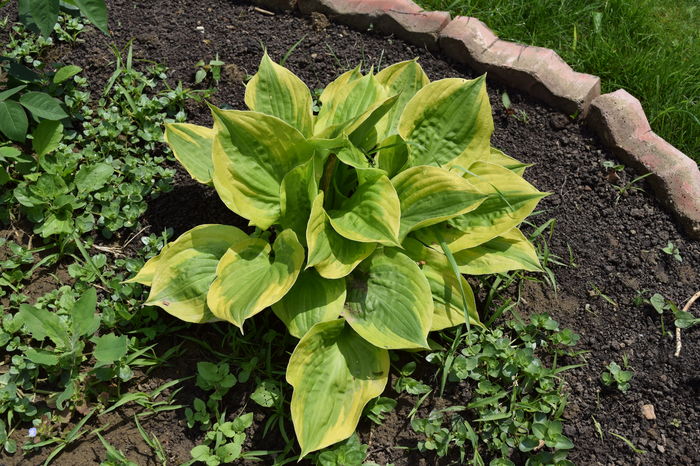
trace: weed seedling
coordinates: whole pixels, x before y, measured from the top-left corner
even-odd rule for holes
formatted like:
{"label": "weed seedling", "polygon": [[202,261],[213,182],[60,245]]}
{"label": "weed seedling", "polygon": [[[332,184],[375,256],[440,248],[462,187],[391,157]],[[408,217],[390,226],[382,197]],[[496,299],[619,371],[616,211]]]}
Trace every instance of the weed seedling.
{"label": "weed seedling", "polygon": [[602,383],[606,386],[614,386],[624,394],[630,387],[629,381],[633,378],[633,372],[624,370],[615,362],[611,362],[607,367],[606,371],[602,372],[601,377]]}
{"label": "weed seedling", "polygon": [[679,248],[670,241],[668,241],[668,243],[666,247],[662,248],[662,251],[668,255],[672,256],[676,261],[681,262],[682,262],[682,256],[681,256]]}
{"label": "weed seedling", "polygon": [[221,79],[221,72],[226,62],[221,61],[217,52],[215,58],[206,63],[202,60],[198,61],[195,66],[197,69],[195,76],[195,83],[199,84],[205,80],[208,74],[211,74],[212,79],[217,86]]}
{"label": "weed seedling", "polygon": [[519,122],[527,124],[529,121],[529,116],[524,110],[520,109],[516,110],[512,108],[512,103],[507,92],[503,92],[502,96],[502,103],[505,109],[508,116],[515,118]]}

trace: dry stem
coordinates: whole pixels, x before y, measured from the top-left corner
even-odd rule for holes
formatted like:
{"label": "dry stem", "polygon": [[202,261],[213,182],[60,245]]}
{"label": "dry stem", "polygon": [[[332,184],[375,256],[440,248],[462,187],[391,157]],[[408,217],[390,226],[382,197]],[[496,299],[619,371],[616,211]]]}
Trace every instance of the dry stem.
{"label": "dry stem", "polygon": [[[681,329],[678,327],[676,327],[676,335],[675,333],[676,341],[676,350],[674,356],[679,357],[682,346],[681,337]],[[688,312],[693,303],[700,297],[700,291],[699,291],[689,299],[683,309],[684,312]]]}

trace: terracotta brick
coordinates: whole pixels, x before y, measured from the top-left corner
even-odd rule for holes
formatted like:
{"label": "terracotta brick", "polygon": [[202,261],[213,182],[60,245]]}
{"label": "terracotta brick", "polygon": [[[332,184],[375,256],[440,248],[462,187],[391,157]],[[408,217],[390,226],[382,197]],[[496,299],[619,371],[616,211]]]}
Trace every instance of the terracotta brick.
{"label": "terracotta brick", "polygon": [[593,101],[587,120],[588,124],[606,145],[623,161],[641,173],[653,173],[648,179],[658,198],[667,205],[680,221],[691,237],[700,239],[700,170],[695,162],[652,131],[640,102],[633,96],[622,89],[614,92],[600,96]]}
{"label": "terracotta brick", "polygon": [[446,56],[460,63],[464,63],[478,71],[487,73],[508,85],[524,91],[565,113],[585,115],[592,100],[600,94],[600,81],[598,77],[573,71],[553,50],[529,46],[501,40],[482,22],[475,18],[465,17],[456,17],[440,33],[439,44],[442,51]]}
{"label": "terracotta brick", "polygon": [[361,30],[372,28],[381,32],[393,35],[408,42],[433,50],[437,50],[438,33],[451,20],[448,12],[427,12],[411,1],[405,0],[299,0],[298,6],[302,13],[320,12],[339,22]]}

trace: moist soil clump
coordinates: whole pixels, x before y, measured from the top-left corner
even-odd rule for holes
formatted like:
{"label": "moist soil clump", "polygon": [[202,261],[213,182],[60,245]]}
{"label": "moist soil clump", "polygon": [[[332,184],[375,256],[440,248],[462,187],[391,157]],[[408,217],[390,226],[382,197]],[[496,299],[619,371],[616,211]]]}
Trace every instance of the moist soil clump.
{"label": "moist soil clump", "polygon": [[[674,357],[675,340],[662,334],[659,317],[650,307],[632,304],[640,292],[659,293],[681,306],[700,288],[700,244],[688,239],[642,181],[620,190],[636,176],[629,170],[611,172],[602,162],[618,162],[583,125],[487,78],[495,125],[493,145],[521,161],[534,164],[524,176],[540,190],[552,193],[539,204],[537,215],[529,220],[539,225],[552,218],[557,220],[547,246],[570,266],[552,266],[558,291],[543,282],[525,281],[519,312],[524,315],[544,312],[582,336],[577,349],[585,351],[585,366],[564,373],[569,401],[564,432],[576,445],[568,457],[577,464],[652,464],[685,465],[700,464],[700,332],[697,327],[683,331],[683,348],[679,357]],[[112,36],[107,37],[92,28],[81,36],[83,41],[70,48],[64,46],[54,61],[82,66],[96,97],[114,70],[110,43],[122,48],[133,39],[134,60],[150,60],[167,65],[172,86],[181,81],[185,87],[204,89],[194,82],[197,61],[218,58],[225,63],[219,88],[210,101],[219,107],[244,109],[244,79],[255,72],[262,54],[261,42],[277,62],[303,37],[285,64],[314,90],[323,87],[340,73],[361,63],[366,70],[417,57],[431,80],[449,77],[476,78],[475,72],[391,37],[363,34],[315,17],[309,18],[286,14],[265,15],[242,2],[222,0],[108,0]],[[171,226],[177,235],[204,222],[246,225],[220,202],[213,190],[190,179],[179,170],[173,191],[151,201],[144,221],[154,233]],[[363,420],[359,428],[362,440],[370,446],[368,460],[399,465],[456,464],[456,459],[443,459],[398,447],[414,447],[420,438],[411,429],[406,416],[416,401],[402,394],[395,410],[380,427]],[[190,460],[189,450],[200,442],[202,433],[187,428],[182,409],[147,418],[143,426],[157,435],[174,464]],[[131,420],[132,410],[119,410],[91,425],[111,425],[102,433],[108,441],[140,465],[157,464],[149,447],[144,443]],[[246,450],[280,450],[285,443],[273,433],[264,438],[261,430],[268,412],[243,405],[253,387],[241,383],[226,396],[228,414],[254,409],[255,423]],[[173,367],[163,368],[142,379],[143,391],[174,379],[193,375],[201,350],[192,344]],[[104,448],[93,435],[65,450],[53,465],[98,464]],[[624,357],[634,374],[629,391],[623,393],[603,387],[599,376],[610,362],[622,363]],[[467,404],[470,396],[468,387],[456,387],[424,409],[444,405]],[[211,126],[211,117],[205,103],[192,103],[187,122]],[[186,382],[177,402],[187,405],[198,392],[192,381]],[[188,331],[193,338],[217,338],[210,326],[191,327]],[[661,251],[670,241],[680,250],[682,262]],[[608,433],[623,435],[646,454],[636,454],[621,440]],[[643,417],[642,405],[654,405],[656,420]],[[166,336],[158,342],[163,349],[180,342]],[[503,108],[501,94],[507,90],[513,110]],[[1,464],[17,464],[17,455],[2,458]],[[46,452],[24,460],[39,465]],[[396,397],[389,382],[387,396]],[[601,441],[594,418],[605,436]],[[287,351],[294,347],[290,338]]]}

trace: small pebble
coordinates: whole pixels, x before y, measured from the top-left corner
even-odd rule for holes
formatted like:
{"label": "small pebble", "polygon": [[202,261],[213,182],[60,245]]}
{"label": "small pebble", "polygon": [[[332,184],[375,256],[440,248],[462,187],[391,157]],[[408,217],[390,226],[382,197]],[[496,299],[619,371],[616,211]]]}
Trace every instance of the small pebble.
{"label": "small pebble", "polygon": [[642,416],[643,415],[645,419],[650,420],[655,420],[656,418],[654,407],[652,404],[646,404],[641,407]]}

